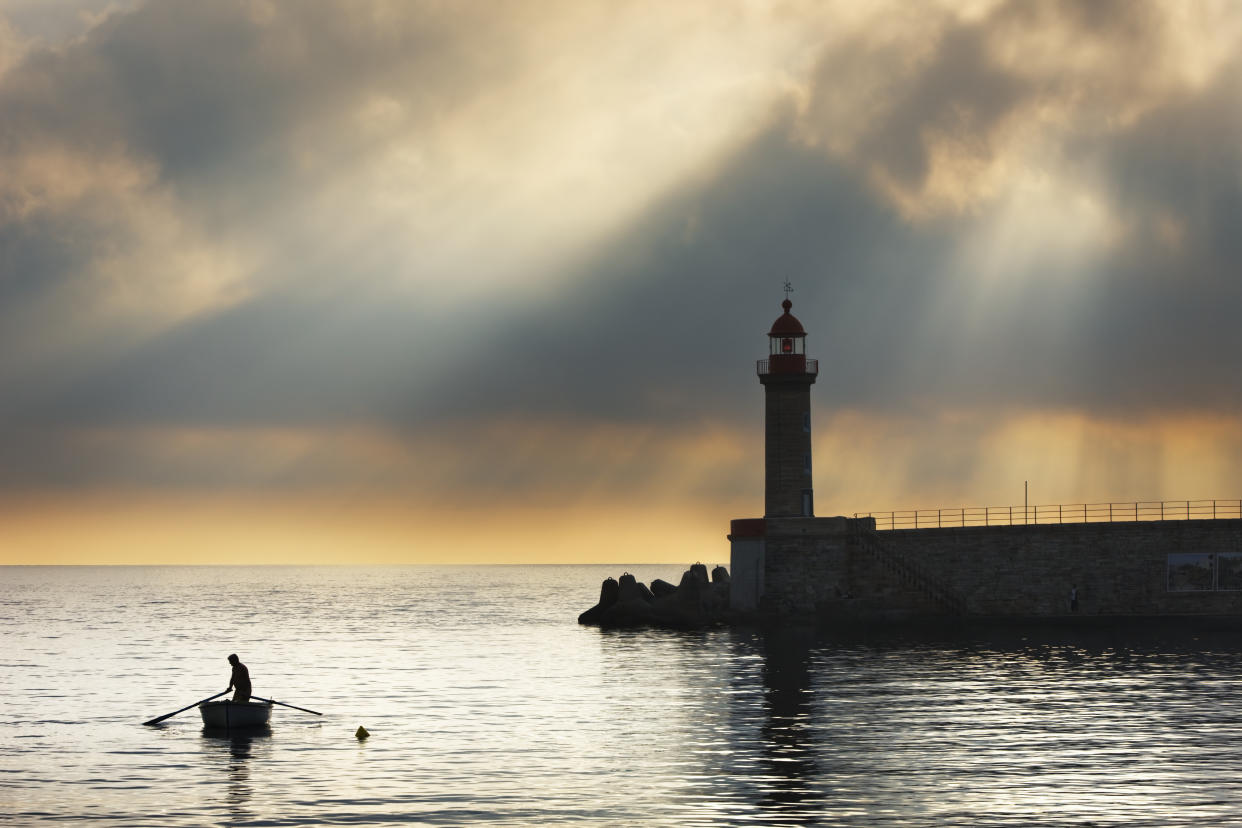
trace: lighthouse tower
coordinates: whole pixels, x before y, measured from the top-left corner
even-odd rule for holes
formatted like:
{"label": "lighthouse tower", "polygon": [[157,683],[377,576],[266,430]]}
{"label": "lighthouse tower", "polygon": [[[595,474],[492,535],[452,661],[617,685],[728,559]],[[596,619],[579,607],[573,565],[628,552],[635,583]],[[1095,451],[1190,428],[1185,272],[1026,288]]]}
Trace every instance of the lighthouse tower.
{"label": "lighthouse tower", "polygon": [[765,517],[813,517],[813,509],[810,386],[816,381],[819,361],[806,358],[805,347],[806,333],[800,321],[791,314],[792,303],[787,297],[782,304],[784,312],[773,324],[769,332],[769,357],[758,361],[757,372],[766,393],[765,444]]}

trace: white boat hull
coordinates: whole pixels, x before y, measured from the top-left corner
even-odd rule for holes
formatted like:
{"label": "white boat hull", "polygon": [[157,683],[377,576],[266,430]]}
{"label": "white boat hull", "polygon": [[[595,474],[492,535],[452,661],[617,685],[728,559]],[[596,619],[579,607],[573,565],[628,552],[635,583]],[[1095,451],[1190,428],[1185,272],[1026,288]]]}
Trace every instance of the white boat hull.
{"label": "white boat hull", "polygon": [[272,704],[263,702],[214,701],[198,705],[205,728],[231,729],[266,727],[269,723]]}

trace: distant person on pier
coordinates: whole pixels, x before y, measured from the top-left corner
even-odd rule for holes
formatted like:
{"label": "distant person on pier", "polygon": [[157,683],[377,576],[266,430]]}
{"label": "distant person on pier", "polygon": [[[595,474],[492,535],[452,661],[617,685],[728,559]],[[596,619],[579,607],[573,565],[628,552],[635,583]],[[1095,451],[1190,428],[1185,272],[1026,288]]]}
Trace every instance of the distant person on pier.
{"label": "distant person on pier", "polygon": [[1071,612],[1078,612],[1078,593],[1076,585],[1075,583],[1071,588],[1069,595],[1069,603]]}
{"label": "distant person on pier", "polygon": [[230,682],[226,692],[231,689],[235,689],[233,701],[240,702],[246,702],[250,699],[252,687],[248,669],[239,659],[236,654],[230,654],[227,659],[232,666]]}

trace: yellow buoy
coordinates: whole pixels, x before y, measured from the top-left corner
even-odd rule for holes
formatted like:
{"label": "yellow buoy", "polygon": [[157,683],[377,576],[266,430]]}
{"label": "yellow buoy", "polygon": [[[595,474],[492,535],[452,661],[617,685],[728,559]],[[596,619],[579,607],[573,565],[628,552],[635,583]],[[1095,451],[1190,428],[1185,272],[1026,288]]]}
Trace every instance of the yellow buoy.
{"label": "yellow buoy", "polygon": [[360,725],[355,733],[356,739],[363,740],[369,737],[369,733],[364,727]]}

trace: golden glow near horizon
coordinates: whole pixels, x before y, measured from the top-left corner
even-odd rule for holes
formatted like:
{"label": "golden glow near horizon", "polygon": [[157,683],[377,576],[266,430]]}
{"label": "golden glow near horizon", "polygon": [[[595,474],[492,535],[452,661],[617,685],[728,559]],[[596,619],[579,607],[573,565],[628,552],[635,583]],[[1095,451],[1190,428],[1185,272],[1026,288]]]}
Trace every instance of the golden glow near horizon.
{"label": "golden glow near horizon", "polygon": [[762,391],[752,373],[787,277],[821,375],[812,392],[817,513],[1020,503],[1023,480],[1039,502],[1228,498],[1242,493],[1236,206],[1242,195],[1242,11],[1233,3],[961,2],[512,3],[352,2],[171,4],[139,0],[0,4],[0,563],[675,562],[725,559],[728,520],[762,511]]}
{"label": "golden glow near horizon", "polygon": [[[363,439],[328,462],[339,467],[353,463],[356,475],[376,474],[361,491],[213,495],[120,491],[81,494],[39,493],[0,501],[0,544],[6,564],[558,563],[675,563],[727,559],[728,520],[762,515],[762,449],[755,434],[675,436],[667,443],[613,429],[566,439],[566,444],[587,452],[568,467],[546,464],[546,478],[525,491],[505,491],[503,474],[493,487],[436,486],[454,475],[455,452],[414,452],[404,461],[385,460]],[[1028,481],[1033,504],[1212,498],[1221,492],[1242,492],[1242,471],[1229,460],[1242,450],[1242,425],[1227,418],[1191,417],[1158,422],[1095,422],[1072,412],[1016,413],[1012,415],[944,414],[937,421],[901,416],[880,418],[857,411],[817,417],[815,480],[819,514],[851,514],[910,509],[1021,505]],[[328,435],[266,435],[242,448],[279,455],[339,441]],[[517,443],[536,455],[547,437],[528,430]],[[219,446],[199,436],[201,451],[232,447],[230,435],[218,435]],[[485,443],[478,450],[484,455],[499,448]]]}
{"label": "golden glow near horizon", "polygon": [[0,514],[0,548],[5,549],[4,565],[101,564],[105,565],[458,564],[565,563],[682,564],[696,561],[728,562],[727,523],[740,504],[727,502],[714,504],[714,511],[686,512],[682,503],[671,506],[642,501],[582,500],[569,509],[483,503],[425,508],[405,502],[372,498],[361,502],[339,497],[182,497],[122,492],[100,497],[28,499],[6,502]]}

